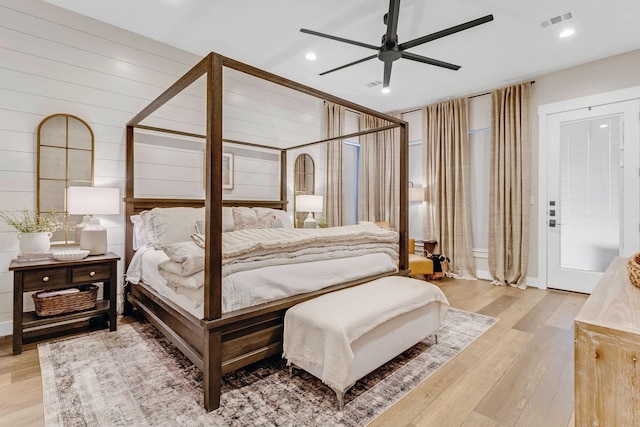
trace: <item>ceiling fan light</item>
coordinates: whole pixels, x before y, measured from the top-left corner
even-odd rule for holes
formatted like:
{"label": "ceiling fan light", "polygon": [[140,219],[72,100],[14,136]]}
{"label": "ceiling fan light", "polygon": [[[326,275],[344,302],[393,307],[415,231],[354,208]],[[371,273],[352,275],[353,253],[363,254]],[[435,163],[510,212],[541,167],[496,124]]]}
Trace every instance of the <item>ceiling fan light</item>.
{"label": "ceiling fan light", "polygon": [[381,91],[383,94],[387,94],[390,93],[390,88],[388,87],[383,87]]}
{"label": "ceiling fan light", "polygon": [[306,59],[310,61],[314,61],[317,57],[315,53],[313,52],[308,52],[305,57]]}
{"label": "ceiling fan light", "polygon": [[566,38],[572,36],[575,32],[576,31],[572,28],[568,28],[559,33],[559,37],[562,38]]}

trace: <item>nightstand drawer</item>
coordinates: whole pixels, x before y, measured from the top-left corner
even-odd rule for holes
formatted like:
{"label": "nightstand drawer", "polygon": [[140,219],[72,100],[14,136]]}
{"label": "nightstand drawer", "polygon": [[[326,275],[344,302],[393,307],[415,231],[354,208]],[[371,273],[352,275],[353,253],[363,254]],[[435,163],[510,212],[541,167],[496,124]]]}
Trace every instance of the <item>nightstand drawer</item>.
{"label": "nightstand drawer", "polygon": [[68,284],[67,277],[67,268],[59,268],[57,269],[45,269],[33,271],[25,271],[23,274],[23,281],[24,291],[38,290],[45,288],[50,288],[58,286],[64,286]]}
{"label": "nightstand drawer", "polygon": [[105,264],[101,265],[88,266],[76,267],[72,268],[72,283],[78,283],[95,282],[105,280],[109,280],[110,276],[110,265]]}

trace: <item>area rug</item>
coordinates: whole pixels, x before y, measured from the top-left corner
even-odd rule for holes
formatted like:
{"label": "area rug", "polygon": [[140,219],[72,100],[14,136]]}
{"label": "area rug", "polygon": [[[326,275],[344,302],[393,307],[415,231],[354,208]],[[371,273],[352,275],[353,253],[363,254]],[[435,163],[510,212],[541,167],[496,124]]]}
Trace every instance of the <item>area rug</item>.
{"label": "area rug", "polygon": [[149,323],[139,322],[121,325],[117,332],[99,331],[38,346],[42,374],[45,426],[362,426],[373,420],[460,352],[493,325],[498,319],[455,309],[450,309],[443,325],[438,332],[438,343],[431,337],[420,343],[362,379],[345,395],[345,409],[339,412],[334,392],[319,380],[298,369],[291,378],[282,359],[272,358],[224,376],[220,409],[207,413],[203,408],[202,373]]}

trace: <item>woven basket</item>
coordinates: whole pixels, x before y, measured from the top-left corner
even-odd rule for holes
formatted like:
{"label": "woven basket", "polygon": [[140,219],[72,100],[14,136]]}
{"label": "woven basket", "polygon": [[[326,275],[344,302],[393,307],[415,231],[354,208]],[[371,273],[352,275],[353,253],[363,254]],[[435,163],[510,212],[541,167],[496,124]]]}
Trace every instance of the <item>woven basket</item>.
{"label": "woven basket", "polygon": [[38,298],[39,293],[51,291],[44,291],[38,292],[32,295],[36,311],[36,315],[41,316],[50,316],[78,311],[95,308],[97,297],[98,286],[94,285],[79,286],[80,292],[42,298]]}
{"label": "woven basket", "polygon": [[630,282],[635,286],[640,288],[640,252],[630,257],[627,264],[627,270]]}

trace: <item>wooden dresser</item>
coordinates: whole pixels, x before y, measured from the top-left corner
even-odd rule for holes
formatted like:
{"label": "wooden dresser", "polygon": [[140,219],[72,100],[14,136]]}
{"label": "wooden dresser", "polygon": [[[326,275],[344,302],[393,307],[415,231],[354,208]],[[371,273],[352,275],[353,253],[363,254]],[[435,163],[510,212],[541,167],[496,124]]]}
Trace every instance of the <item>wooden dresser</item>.
{"label": "wooden dresser", "polygon": [[627,258],[615,258],[575,319],[575,426],[640,426],[640,289],[630,284],[626,271]]}

